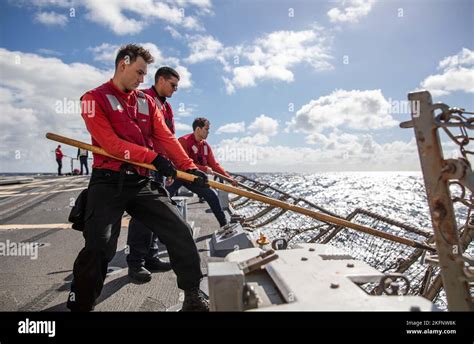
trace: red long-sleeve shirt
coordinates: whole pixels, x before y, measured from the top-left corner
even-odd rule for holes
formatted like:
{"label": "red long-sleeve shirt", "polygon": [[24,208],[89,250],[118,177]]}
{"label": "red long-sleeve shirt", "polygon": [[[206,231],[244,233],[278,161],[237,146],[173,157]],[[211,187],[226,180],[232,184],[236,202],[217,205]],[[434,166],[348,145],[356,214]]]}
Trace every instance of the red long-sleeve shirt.
{"label": "red long-sleeve shirt", "polygon": [[63,157],[64,156],[60,148],[57,148],[55,151],[56,158],[57,160],[61,160]]}
{"label": "red long-sleeve shirt", "polygon": [[[215,171],[228,177],[231,178],[231,177],[221,166],[217,161],[214,156],[212,149],[208,143],[204,140],[198,142],[195,138],[193,133],[183,136],[178,139],[188,156],[192,159],[195,164],[201,171],[206,172],[207,170],[207,166],[211,168]],[[196,146],[197,152],[193,151],[193,146]],[[204,154],[204,149],[207,149],[207,154],[208,155]]]}
{"label": "red long-sleeve shirt", "polygon": [[165,123],[173,134],[175,134],[175,130],[174,115],[171,105],[166,101],[166,99],[159,96],[154,86],[150,86],[152,87],[145,89],[140,90],[146,94],[147,94],[155,100],[155,103],[163,115]]}
{"label": "red long-sleeve shirt", "polygon": [[[147,133],[143,133],[127,119],[123,122],[115,123],[115,130],[111,122],[110,116],[106,112],[104,102],[97,92],[110,92],[128,107],[137,106],[137,91],[126,93],[119,90],[110,80],[109,82],[92,91],[87,93],[81,98],[83,103],[82,110],[82,116],[85,122],[86,126],[92,137],[93,143],[101,147],[110,154],[118,157],[122,157],[127,160],[143,163],[150,163],[156,158],[157,153],[144,145],[128,141],[124,137],[131,133],[128,137],[142,133],[144,139],[151,138],[154,146],[163,149],[169,159],[176,165],[178,169],[184,170],[196,168],[192,160],[188,157],[180,144],[165,124],[163,116],[151,98],[146,96],[149,109],[149,119],[151,122],[151,132]],[[116,160],[98,154],[94,154],[93,168],[110,168],[118,171],[119,167],[111,166],[104,167],[104,163],[109,161],[120,162]],[[93,109],[86,104],[95,104]]]}

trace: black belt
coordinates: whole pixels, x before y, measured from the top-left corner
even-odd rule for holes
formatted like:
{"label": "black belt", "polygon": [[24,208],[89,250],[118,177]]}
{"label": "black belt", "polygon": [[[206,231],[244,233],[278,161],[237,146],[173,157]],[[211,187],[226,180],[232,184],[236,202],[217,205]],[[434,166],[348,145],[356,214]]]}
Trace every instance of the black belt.
{"label": "black belt", "polygon": [[138,180],[147,178],[140,175],[133,169],[131,165],[127,164],[123,164],[120,168],[120,171],[116,171],[107,169],[93,169],[92,176],[112,178],[112,179],[117,181],[118,185],[118,191],[116,197],[120,196],[121,192],[122,192],[123,186],[125,179],[131,178]]}
{"label": "black belt", "polygon": [[[94,168],[92,172],[92,173],[94,176],[103,177],[107,177],[120,178],[121,174],[121,172],[107,169],[100,169]],[[138,172],[132,171],[126,171],[125,174],[127,177],[128,175],[135,176],[142,176],[137,173]]]}
{"label": "black belt", "polygon": [[118,192],[116,196],[117,197],[119,197],[122,191],[123,187],[123,183],[125,179],[126,175],[138,175],[134,169],[133,166],[127,163],[125,163],[120,166],[120,173],[118,185]]}
{"label": "black belt", "polygon": [[110,177],[117,180],[118,186],[118,192],[114,197],[119,197],[123,189],[123,184],[125,179],[129,177],[135,177],[131,180],[136,179],[137,182],[141,180],[142,182],[145,178],[150,185],[151,190],[156,190],[160,196],[170,197],[168,192],[161,181],[160,182],[161,177],[152,176],[147,178],[139,174],[134,170],[127,170],[124,163],[121,167],[121,171],[116,171],[105,169],[93,169],[92,174],[93,176],[104,177]]}

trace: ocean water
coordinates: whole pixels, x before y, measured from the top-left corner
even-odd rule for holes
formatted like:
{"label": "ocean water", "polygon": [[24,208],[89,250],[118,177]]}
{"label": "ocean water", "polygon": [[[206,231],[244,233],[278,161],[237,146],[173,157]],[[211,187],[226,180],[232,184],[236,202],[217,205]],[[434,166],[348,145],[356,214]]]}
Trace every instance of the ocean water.
{"label": "ocean water", "polygon": [[[248,173],[243,175],[290,194],[296,198],[301,197],[324,209],[345,218],[357,209],[363,209],[416,228],[427,234],[420,235],[375,219],[357,215],[352,221],[399,236],[423,242],[433,233],[425,189],[421,172],[328,172],[311,174],[277,173]],[[328,242],[332,245],[342,248],[351,253],[355,258],[363,260],[380,271],[385,272],[394,271],[401,261],[410,260],[415,250],[410,247],[351,230],[344,229]],[[303,215],[287,212],[262,226],[258,224],[271,219],[278,211],[276,209],[253,222],[257,225],[252,235],[256,239],[262,231],[270,240],[281,238],[289,239],[290,246],[316,238],[322,227],[314,220]],[[405,272],[411,281],[410,294],[418,294],[421,282],[426,273],[427,265],[422,263],[421,258],[417,257]],[[237,211],[246,217],[257,214],[266,207],[262,204],[252,201],[244,203],[240,200],[235,201]],[[455,202],[454,206],[458,227],[464,225],[468,212],[467,206]],[[444,292],[441,292],[434,302],[442,309],[446,308]],[[458,187],[450,189],[453,197],[461,194]],[[277,192],[266,192],[273,197],[282,196]],[[474,249],[471,242],[470,251]]]}
{"label": "ocean water", "polygon": [[[345,217],[357,208],[362,208],[397,220],[421,229],[432,231],[431,222],[425,189],[421,172],[326,172],[311,174],[277,173],[247,173],[243,175],[281,190],[295,196],[304,198],[338,215]],[[457,202],[454,206],[458,227],[465,223],[468,208]],[[451,188],[452,197],[460,194],[458,189]]]}

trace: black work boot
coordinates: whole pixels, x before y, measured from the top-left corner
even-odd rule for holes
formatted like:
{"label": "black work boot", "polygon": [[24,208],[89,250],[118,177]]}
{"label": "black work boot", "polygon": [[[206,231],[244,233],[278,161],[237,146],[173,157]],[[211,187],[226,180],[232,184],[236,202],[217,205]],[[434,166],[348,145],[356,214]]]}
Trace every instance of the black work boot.
{"label": "black work boot", "polygon": [[158,258],[152,258],[154,259],[146,260],[145,263],[145,268],[151,272],[162,272],[171,270],[171,266],[170,263],[162,261]]}
{"label": "black work boot", "polygon": [[139,282],[145,283],[151,281],[152,273],[145,268],[140,266],[141,267],[129,267],[128,271],[128,275],[133,279]]}
{"label": "black work boot", "polygon": [[209,308],[208,301],[204,297],[201,292],[199,288],[192,288],[194,289],[185,290],[185,296],[181,311],[184,312],[209,312]]}

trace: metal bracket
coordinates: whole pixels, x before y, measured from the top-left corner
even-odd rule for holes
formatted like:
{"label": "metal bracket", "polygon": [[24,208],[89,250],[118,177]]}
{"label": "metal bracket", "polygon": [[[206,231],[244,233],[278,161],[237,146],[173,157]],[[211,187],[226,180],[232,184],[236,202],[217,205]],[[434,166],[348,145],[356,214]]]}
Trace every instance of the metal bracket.
{"label": "metal bracket", "polygon": [[238,264],[239,268],[242,270],[244,274],[247,274],[260,268],[264,265],[267,264],[272,261],[277,259],[278,257],[274,250],[263,251],[260,255],[257,256],[242,262]]}
{"label": "metal bracket", "polygon": [[217,234],[221,235],[224,239],[225,238],[233,234],[234,233],[236,228],[239,224],[237,223],[229,223],[224,226],[218,231],[217,230]]}
{"label": "metal bracket", "polygon": [[449,159],[445,160],[445,166],[443,169],[443,177],[447,180],[457,179],[461,185],[468,188],[472,193],[474,190],[474,175],[472,171],[471,167],[468,161],[460,158],[461,159]]}

